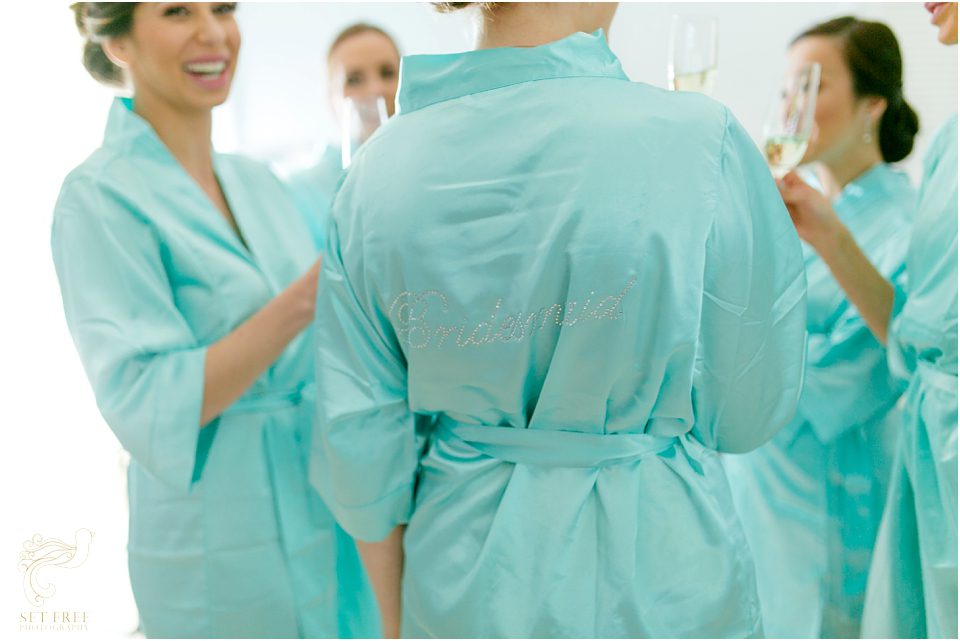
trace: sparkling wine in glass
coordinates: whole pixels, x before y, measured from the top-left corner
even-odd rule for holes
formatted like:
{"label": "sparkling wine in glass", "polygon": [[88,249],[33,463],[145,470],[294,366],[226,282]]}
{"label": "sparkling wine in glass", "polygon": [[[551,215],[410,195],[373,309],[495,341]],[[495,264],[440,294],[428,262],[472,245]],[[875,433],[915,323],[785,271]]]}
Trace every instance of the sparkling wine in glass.
{"label": "sparkling wine in glass", "polygon": [[709,95],[713,93],[717,72],[718,48],[718,27],[717,18],[710,16],[684,16],[674,15],[671,24],[667,74],[669,89],[676,91],[695,91]]}
{"label": "sparkling wine in glass", "polygon": [[384,96],[376,96],[367,98],[344,98],[342,112],[343,116],[341,148],[341,159],[343,168],[346,169],[359,148],[388,118]]}
{"label": "sparkling wine in glass", "polygon": [[820,66],[816,62],[803,67],[794,73],[788,74],[782,88],[778,90],[770,105],[764,127],[764,143],[763,150],[772,173],[778,180],[795,168],[802,160],[805,154],[813,126],[820,75]]}

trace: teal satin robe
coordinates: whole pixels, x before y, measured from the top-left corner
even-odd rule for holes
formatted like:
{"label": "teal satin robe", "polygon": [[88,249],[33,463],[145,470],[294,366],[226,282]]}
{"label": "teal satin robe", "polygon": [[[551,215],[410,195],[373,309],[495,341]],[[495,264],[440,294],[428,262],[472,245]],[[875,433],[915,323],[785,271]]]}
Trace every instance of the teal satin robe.
{"label": "teal satin robe", "polygon": [[307,479],[307,452],[313,409],[312,331],[304,331],[237,402],[201,430],[199,425],[206,348],[245,320],[310,267],[318,256],[280,182],[264,166],[235,156],[214,155],[215,171],[248,246],[244,244],[143,119],[131,111],[129,101],[117,100],[111,111],[103,146],[66,178],[54,213],[52,245],[67,321],[104,418],[129,454],[129,571],[144,633],[151,637],[297,637],[364,636],[377,633],[377,615],[351,539],[340,530]]}
{"label": "teal satin robe", "polygon": [[[796,417],[769,443],[747,455],[724,457],[734,497],[755,559],[766,635],[777,638],[858,637],[871,553],[882,514],[900,416],[894,406],[903,388],[888,371],[886,350],[873,336],[855,307],[848,301],[826,265],[809,246],[804,246],[808,290],[807,303],[807,357],[804,382]],[[846,186],[834,200],[834,209],[872,263],[890,281],[902,280],[915,193],[906,175],[880,163]]]}
{"label": "teal satin robe", "polygon": [[324,232],[335,190],[342,173],[341,149],[329,145],[315,164],[290,176],[286,183],[297,207],[307,226],[317,248],[322,250],[325,245]]}
{"label": "teal satin robe", "polygon": [[752,563],[716,451],[747,451],[768,439],[793,416],[802,376],[805,283],[799,242],[762,156],[726,108],[700,95],[669,92],[629,81],[600,33],[579,33],[546,46],[403,58],[398,113],[361,148],[335,196],[318,301],[318,417],[310,474],[343,528],[359,539],[376,541],[405,522],[402,631],[405,636],[492,637],[750,636],[762,634]]}
{"label": "teal satin robe", "polygon": [[870,637],[905,637],[956,638],[958,633],[957,588],[958,511],[957,366],[958,293],[957,258],[958,164],[956,114],[941,128],[928,151],[907,258],[907,287],[897,292],[888,338],[890,370],[910,381],[905,396],[900,443],[891,478],[891,486],[870,572],[862,633]]}

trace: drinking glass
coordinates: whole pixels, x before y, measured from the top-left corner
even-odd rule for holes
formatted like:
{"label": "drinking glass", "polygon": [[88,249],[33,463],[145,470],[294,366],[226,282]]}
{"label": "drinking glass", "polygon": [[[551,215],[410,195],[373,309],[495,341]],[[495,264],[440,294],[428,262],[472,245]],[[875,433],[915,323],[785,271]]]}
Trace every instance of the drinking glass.
{"label": "drinking glass", "polygon": [[671,24],[667,74],[669,89],[676,91],[695,91],[712,96],[717,75],[718,45],[718,22],[714,16],[687,16],[673,15]]}
{"label": "drinking glass", "polygon": [[346,169],[359,148],[388,118],[385,100],[382,96],[365,98],[344,98],[342,130],[341,151],[342,167]]}
{"label": "drinking glass", "polygon": [[769,106],[764,128],[764,153],[773,175],[779,180],[801,162],[805,154],[813,126],[820,75],[820,65],[813,62],[786,76],[783,87],[777,91]]}

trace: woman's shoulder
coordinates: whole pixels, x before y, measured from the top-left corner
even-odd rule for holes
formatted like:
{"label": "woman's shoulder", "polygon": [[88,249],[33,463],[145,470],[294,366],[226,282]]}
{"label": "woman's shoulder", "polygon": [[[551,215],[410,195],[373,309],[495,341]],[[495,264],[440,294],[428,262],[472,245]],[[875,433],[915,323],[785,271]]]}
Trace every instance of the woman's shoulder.
{"label": "woman's shoulder", "polygon": [[[571,112],[581,112],[585,107],[590,109],[598,120],[613,120],[620,127],[634,127],[655,134],[673,136],[683,129],[689,129],[690,133],[720,135],[728,121],[728,110],[726,106],[710,97],[697,92],[672,91],[646,83],[604,78],[585,78],[576,80],[585,84],[576,103],[568,105]],[[684,140],[696,141],[694,136],[683,136]]]}
{"label": "woman's shoulder", "polygon": [[121,150],[108,147],[100,147],[67,174],[61,186],[54,212],[55,217],[71,214],[94,215],[98,213],[104,215],[111,209],[104,204],[117,199],[127,199],[146,183],[142,169],[138,168],[135,160],[123,154]]}
{"label": "woman's shoulder", "polygon": [[609,88],[615,89],[629,95],[638,103],[637,107],[647,110],[672,113],[679,117],[691,117],[699,119],[706,117],[723,117],[727,110],[726,106],[714,99],[702,93],[691,91],[674,91],[659,87],[643,82],[626,82]]}
{"label": "woman's shoulder", "polygon": [[956,174],[958,153],[957,148],[958,122],[957,114],[954,114],[941,125],[935,134],[924,158],[925,176],[929,176],[946,160],[952,160],[952,166],[946,169],[950,172]]}
{"label": "woman's shoulder", "polygon": [[689,162],[691,171],[701,166],[696,159],[707,161],[701,168],[709,172],[708,167],[717,165],[725,143],[730,137],[729,129],[737,125],[736,120],[725,105],[701,93],[673,91],[641,82],[611,81],[601,78],[592,94],[590,107],[593,114],[583,128],[585,136],[590,139],[594,132],[605,133],[610,145],[618,146],[630,143],[653,152],[650,158],[659,166],[662,161],[672,158],[679,162]]}
{"label": "woman's shoulder", "polygon": [[930,146],[934,147],[940,145],[947,146],[952,140],[955,149],[958,129],[958,115],[955,113],[944,121],[940,126],[934,136],[934,143]]}
{"label": "woman's shoulder", "polygon": [[[907,174],[895,166],[880,162],[858,181],[848,186],[851,197],[839,196],[835,204],[839,207],[838,212],[849,211],[851,216],[849,225],[855,236],[865,234],[857,241],[863,245],[882,243],[895,245],[909,236],[910,224],[916,204],[917,192]],[[902,242],[904,253],[896,246],[893,251],[899,254],[905,253],[906,242]],[[883,252],[892,251],[884,247]]]}
{"label": "woman's shoulder", "polygon": [[912,206],[916,200],[917,190],[906,171],[896,166],[886,164],[882,165],[884,172],[881,190],[884,200],[894,203],[899,207],[906,205]]}

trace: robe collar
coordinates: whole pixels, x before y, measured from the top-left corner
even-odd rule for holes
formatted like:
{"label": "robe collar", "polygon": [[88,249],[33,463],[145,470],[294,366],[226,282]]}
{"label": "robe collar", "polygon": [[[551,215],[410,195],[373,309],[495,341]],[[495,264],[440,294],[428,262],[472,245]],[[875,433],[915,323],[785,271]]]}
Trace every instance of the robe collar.
{"label": "robe collar", "polygon": [[454,54],[405,56],[401,61],[400,84],[397,97],[398,113],[407,113],[444,101],[525,82],[548,79],[579,77],[600,77],[628,80],[622,69],[619,61],[609,48],[603,30],[599,29],[592,34],[578,32],[557,41],[536,47],[523,48],[509,47],[479,50]]}
{"label": "robe collar", "polygon": [[244,178],[227,156],[213,152],[212,159],[216,176],[246,245],[192,177],[186,171],[169,150],[149,123],[133,110],[133,101],[129,98],[116,98],[113,103],[108,118],[103,144],[104,148],[116,150],[124,155],[147,159],[171,173],[160,173],[150,178],[157,181],[156,188],[196,204],[188,211],[169,211],[167,215],[179,218],[197,233],[211,237],[247,261],[265,276],[275,290],[278,284],[265,269],[260,259],[268,253],[263,245],[263,212],[252,211],[242,194],[246,188]]}
{"label": "robe collar", "polygon": [[862,212],[868,209],[863,206],[866,201],[877,199],[882,199],[892,192],[896,192],[898,187],[909,185],[909,180],[904,173],[893,168],[887,163],[879,162],[846,185],[834,199],[834,207],[838,215],[846,224]]}

